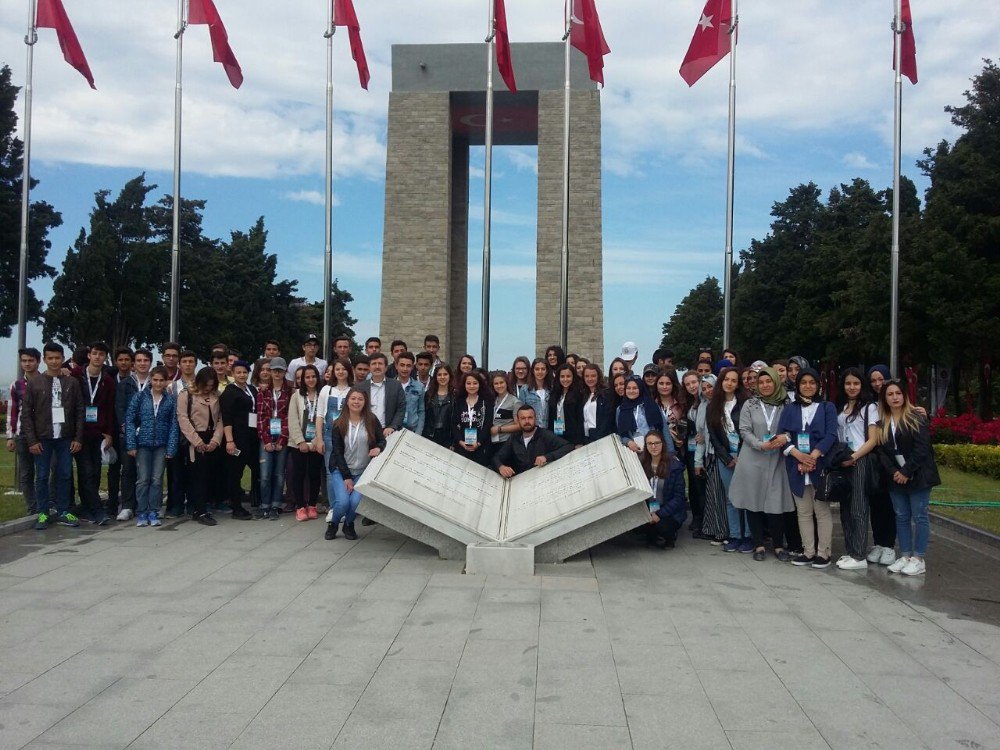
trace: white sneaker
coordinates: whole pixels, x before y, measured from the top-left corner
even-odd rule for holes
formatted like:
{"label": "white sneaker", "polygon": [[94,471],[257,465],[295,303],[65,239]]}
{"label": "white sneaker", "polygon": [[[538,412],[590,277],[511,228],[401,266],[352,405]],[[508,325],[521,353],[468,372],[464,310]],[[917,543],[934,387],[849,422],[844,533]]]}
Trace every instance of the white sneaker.
{"label": "white sneaker", "polygon": [[888,571],[892,573],[898,573],[902,571],[905,566],[909,563],[910,558],[905,556],[900,556],[897,560],[888,566]]}
{"label": "white sneaker", "polygon": [[325,519],[328,524],[333,522],[333,511],[331,508],[326,515],[326,519]]}
{"label": "white sneaker", "polygon": [[886,549],[876,544],[872,549],[867,556],[867,561],[875,564],[879,563],[882,553]]}
{"label": "white sneaker", "polygon": [[900,572],[904,575],[913,576],[924,574],[926,570],[926,566],[923,560],[915,556],[910,558],[905,567],[904,566]]}
{"label": "white sneaker", "polygon": [[852,559],[850,555],[843,555],[837,560],[836,565],[839,567],[841,563],[845,561],[845,560]]}
{"label": "white sneaker", "polygon": [[882,565],[892,565],[897,559],[896,554],[894,549],[890,547],[883,547],[878,563]]}
{"label": "white sneaker", "polygon": [[837,562],[837,567],[843,570],[867,570],[868,566],[868,562],[865,560],[857,560],[850,556],[846,556]]}
{"label": "white sneaker", "polygon": [[117,516],[117,521],[130,521],[133,517],[133,512],[127,508],[123,508]]}

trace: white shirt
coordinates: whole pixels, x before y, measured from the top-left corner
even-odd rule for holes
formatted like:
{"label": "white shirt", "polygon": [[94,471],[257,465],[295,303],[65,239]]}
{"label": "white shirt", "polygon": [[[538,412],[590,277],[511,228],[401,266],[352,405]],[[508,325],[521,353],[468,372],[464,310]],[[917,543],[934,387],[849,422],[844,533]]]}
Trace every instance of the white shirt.
{"label": "white shirt", "polygon": [[378,419],[381,424],[385,427],[385,388],[386,382],[384,379],[380,384],[371,379],[370,384],[370,399],[372,412]]}
{"label": "white shirt", "polygon": [[586,401],[583,408],[584,426],[584,430],[585,434],[589,434],[593,430],[597,428],[596,416],[597,402],[596,395]]}
{"label": "white shirt", "polygon": [[848,422],[846,413],[847,407],[838,415],[838,439],[848,444],[853,452],[868,440],[868,427],[876,425],[878,421],[878,409],[874,404],[868,404]]}
{"label": "white shirt", "polygon": [[284,378],[291,383],[295,383],[295,376],[297,369],[307,364],[311,364],[315,366],[319,373],[321,383],[328,363],[324,359],[317,358],[312,362],[307,362],[304,356],[293,359],[289,364]]}
{"label": "white shirt", "polygon": [[[62,386],[59,377],[51,377],[51,401],[53,409],[58,408],[62,408]],[[53,439],[60,439],[61,433],[64,422],[57,422],[53,418],[52,432]]]}

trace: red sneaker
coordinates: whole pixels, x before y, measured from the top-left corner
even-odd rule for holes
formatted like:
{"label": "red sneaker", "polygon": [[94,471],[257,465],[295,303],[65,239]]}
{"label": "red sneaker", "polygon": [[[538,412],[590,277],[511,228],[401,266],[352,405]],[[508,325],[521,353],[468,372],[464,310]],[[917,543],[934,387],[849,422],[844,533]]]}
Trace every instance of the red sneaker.
{"label": "red sneaker", "polygon": [[318,512],[316,506],[308,506],[307,511],[308,519],[312,520],[318,518]]}
{"label": "red sneaker", "polygon": [[298,508],[296,511],[296,521],[304,521],[308,520],[307,512],[305,508]]}

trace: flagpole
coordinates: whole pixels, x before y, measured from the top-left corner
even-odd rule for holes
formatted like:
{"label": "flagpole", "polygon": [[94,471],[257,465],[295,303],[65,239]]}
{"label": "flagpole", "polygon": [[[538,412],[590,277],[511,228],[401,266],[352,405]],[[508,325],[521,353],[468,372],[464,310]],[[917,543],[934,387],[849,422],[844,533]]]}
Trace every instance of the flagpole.
{"label": "flagpole", "polygon": [[731,307],[733,252],[734,197],[735,167],[736,101],[736,65],[738,14],[738,0],[731,0],[730,53],[730,69],[728,119],[727,180],[725,254],[724,283],[724,316],[723,347],[727,349],[730,345],[731,327]]}
{"label": "flagpole", "polygon": [[563,141],[563,188],[560,290],[560,342],[563,350],[568,351],[568,291],[570,180],[570,141],[571,81],[570,77],[572,20],[573,16],[573,0],[566,0],[564,14],[565,31],[563,40],[565,48],[564,55],[564,118]]}
{"label": "flagpole", "polygon": [[179,272],[179,246],[181,201],[182,89],[183,35],[186,29],[187,5],[186,0],[178,0],[178,11],[177,30],[174,36],[176,44],[174,142],[173,177],[173,202],[171,260],[171,283],[169,329],[169,340],[176,341],[178,336],[180,279]]}
{"label": "flagpole", "polygon": [[494,68],[496,25],[495,14],[495,0],[488,0],[490,8],[488,15],[488,35],[486,39],[487,63],[486,110],[485,123],[485,179],[484,202],[484,228],[482,274],[482,316],[481,339],[481,367],[488,370],[490,326],[491,245],[491,203],[492,181],[492,154],[494,127]]}
{"label": "flagpole", "polygon": [[898,348],[899,308],[899,262],[901,155],[902,83],[902,75],[901,44],[904,27],[901,17],[901,0],[894,0],[894,17],[893,21],[895,73],[894,87],[893,166],[892,236],[891,255],[891,302],[890,325],[890,371],[895,378],[899,376]]}
{"label": "flagpole", "polygon": [[25,94],[24,103],[22,177],[22,191],[18,294],[18,348],[22,350],[26,345],[27,303],[28,248],[30,207],[30,170],[33,73],[33,48],[37,40],[36,24],[37,8],[37,0],[29,0],[29,20],[28,31],[24,39],[27,49]]}
{"label": "flagpole", "polygon": [[323,288],[323,350],[327,352],[327,347],[331,347],[331,315],[330,300],[332,284],[332,231],[333,185],[333,40],[336,31],[332,0],[327,0],[328,12],[328,24],[324,36],[327,41],[326,119],[325,168],[325,229]]}

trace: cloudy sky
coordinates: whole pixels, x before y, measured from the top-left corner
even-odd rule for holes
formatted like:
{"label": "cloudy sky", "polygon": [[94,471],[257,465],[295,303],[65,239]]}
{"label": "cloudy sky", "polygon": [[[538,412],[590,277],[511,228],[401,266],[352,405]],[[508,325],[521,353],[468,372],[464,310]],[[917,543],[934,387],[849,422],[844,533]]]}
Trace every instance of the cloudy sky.
{"label": "cloudy sky", "polygon": [[[719,276],[723,266],[728,64],[719,64],[690,90],[677,73],[704,0],[597,0],[612,53],[606,60],[603,107],[605,353],[583,353],[609,360],[626,338],[637,341],[644,361],[659,342],[661,326],[687,291],[709,274]],[[281,275],[298,280],[301,293],[314,300],[322,294],[325,4],[320,0],[277,3],[270,0],[215,0],[246,78],[239,92],[230,87],[221,66],[212,63],[207,28],[193,26],[185,36],[183,195],[207,200],[206,232],[220,238],[265,216]],[[879,189],[891,184],[892,69],[891,0],[774,0],[746,1],[740,4],[735,250],[768,232],[770,206],[798,183],[814,180],[824,190],[860,175]],[[61,59],[54,32],[42,29],[35,56],[33,175],[42,182],[34,195],[61,210],[65,223],[54,235],[50,262],[57,267],[87,218],[95,190],[118,189],[141,170],[165,192],[171,183],[176,2],[166,0],[64,0],[96,79],[97,92]],[[334,273],[353,295],[359,337],[378,333],[386,124],[392,44],[482,41],[489,0],[355,0],[372,75],[370,92],[360,90],[344,35],[336,37]],[[962,93],[994,48],[1000,23],[973,0],[912,0],[920,84],[904,83],[904,172],[925,186],[914,164],[923,148],[957,135],[942,107],[963,102]],[[536,215],[535,148],[505,148],[495,151],[491,365],[506,364],[533,346],[534,245]],[[468,350],[478,354],[482,235],[482,150],[472,152]],[[559,39],[563,4],[559,0],[506,0],[510,37],[517,43]],[[27,0],[0,0],[0,58],[23,84]],[[0,343],[0,357],[11,363],[12,341]],[[40,283],[37,290],[47,300],[52,285]]]}

